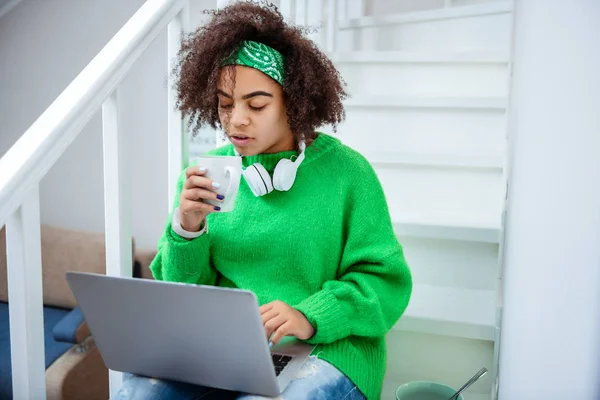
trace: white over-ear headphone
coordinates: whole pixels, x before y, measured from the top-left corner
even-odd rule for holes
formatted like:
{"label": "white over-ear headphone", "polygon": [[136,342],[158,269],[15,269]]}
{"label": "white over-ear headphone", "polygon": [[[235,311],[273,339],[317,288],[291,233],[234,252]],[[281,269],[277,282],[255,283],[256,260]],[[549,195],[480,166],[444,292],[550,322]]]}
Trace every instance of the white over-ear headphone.
{"label": "white over-ear headphone", "polygon": [[[254,195],[258,197],[271,193],[274,189],[280,191],[287,191],[291,189],[295,180],[297,171],[305,156],[306,145],[304,139],[299,142],[300,153],[295,161],[288,159],[281,159],[277,164],[274,171],[272,181],[269,174],[263,165],[259,163],[252,164],[243,170],[242,174]],[[235,155],[240,156],[239,152],[234,147]]]}

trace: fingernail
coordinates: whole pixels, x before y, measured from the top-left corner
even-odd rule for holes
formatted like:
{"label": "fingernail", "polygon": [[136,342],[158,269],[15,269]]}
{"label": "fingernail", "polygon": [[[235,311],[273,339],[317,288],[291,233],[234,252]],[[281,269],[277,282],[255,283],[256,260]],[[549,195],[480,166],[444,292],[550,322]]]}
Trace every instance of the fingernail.
{"label": "fingernail", "polygon": [[219,195],[216,196],[218,200],[222,200],[224,199],[224,195],[217,194]]}
{"label": "fingernail", "polygon": [[273,344],[273,342],[271,341],[269,341],[269,348],[272,348]]}
{"label": "fingernail", "polygon": [[213,188],[217,188],[217,189],[221,187],[221,185],[219,183],[215,182],[212,183]]}
{"label": "fingernail", "polygon": [[204,167],[200,167],[198,168],[199,172],[203,173],[206,172],[206,168]]}
{"label": "fingernail", "polygon": [[215,206],[214,209],[215,211],[219,211],[222,209],[218,206]]}

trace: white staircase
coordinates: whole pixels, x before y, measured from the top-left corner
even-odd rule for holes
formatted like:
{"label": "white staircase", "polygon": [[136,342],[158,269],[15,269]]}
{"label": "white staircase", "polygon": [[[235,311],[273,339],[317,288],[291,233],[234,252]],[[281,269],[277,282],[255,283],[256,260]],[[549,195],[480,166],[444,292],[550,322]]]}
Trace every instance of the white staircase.
{"label": "white staircase", "polygon": [[[407,381],[434,380],[457,387],[484,365],[492,372],[467,391],[466,400],[495,399],[501,310],[500,286],[506,182],[506,123],[510,69],[512,2],[465,0],[279,0],[280,7],[289,21],[324,28],[310,36],[329,53],[348,83],[352,98],[347,101],[347,120],[335,135],[364,154],[372,163],[383,183],[397,234],[403,243],[415,282],[410,307],[388,336],[389,359],[383,399],[394,399],[394,388]],[[102,110],[108,274],[125,276],[131,263],[130,221],[124,207],[129,198],[129,186],[120,184],[128,174],[123,154],[118,87],[129,69],[159,33],[166,28],[169,72],[180,42],[181,30],[201,23],[208,16],[201,11],[223,5],[229,0],[148,0],[129,21],[0,160],[0,226],[6,222],[10,250],[8,263],[11,314],[23,316],[11,320],[13,384],[16,398],[44,398],[41,297],[22,295],[41,288],[39,182],[96,112]],[[173,109],[174,94],[169,81],[167,118],[169,161],[168,201],[173,199],[174,182],[188,157],[180,113]],[[214,131],[205,129],[191,144],[192,155],[215,146]],[[122,375],[112,372],[111,393],[118,389]],[[17,305],[26,308],[26,313],[13,312]],[[427,6],[429,10],[416,10],[416,6]]]}
{"label": "white staircase", "polygon": [[[389,336],[388,370],[382,399],[393,399],[395,388],[406,381],[434,380],[458,387],[483,366],[492,371],[466,393],[466,400],[494,399],[495,391],[501,303],[498,299],[506,183],[505,165],[512,6],[510,1],[490,1],[477,4],[353,18],[338,22],[339,31],[336,52],[331,55],[347,83],[352,98],[347,101],[347,119],[336,135],[347,144],[362,152],[372,163],[384,185],[396,231],[404,246],[415,284],[409,308]],[[417,2],[397,0],[386,7],[414,7]],[[386,10],[385,0],[372,0],[370,9]]]}
{"label": "white staircase", "polygon": [[[413,274],[415,287],[409,308],[389,335],[388,371],[382,399],[394,399],[394,388],[407,381],[432,380],[458,387],[484,365],[491,371],[464,395],[467,400],[495,399],[501,307],[499,296],[506,183],[507,117],[513,1],[412,2],[407,0],[339,0],[332,34],[331,0],[324,3],[318,0],[280,0],[281,10],[288,19],[300,25],[323,26],[322,30],[312,36],[330,55],[347,83],[351,97],[346,102],[347,118],[334,134],[329,127],[322,128],[366,156],[377,171],[386,192],[395,229],[403,245]],[[192,142],[190,153],[192,157],[213,147],[216,142],[213,130],[203,130]],[[201,24],[206,16],[201,13],[204,0],[192,0],[192,24]],[[430,6],[429,10],[418,10],[418,6]]]}

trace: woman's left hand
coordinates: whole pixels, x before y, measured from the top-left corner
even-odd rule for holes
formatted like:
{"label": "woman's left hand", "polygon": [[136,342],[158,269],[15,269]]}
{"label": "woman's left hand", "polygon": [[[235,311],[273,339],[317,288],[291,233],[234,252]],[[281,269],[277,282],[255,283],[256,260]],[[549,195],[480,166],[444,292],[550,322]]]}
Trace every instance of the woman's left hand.
{"label": "woman's left hand", "polygon": [[275,345],[285,336],[294,336],[301,340],[307,340],[314,336],[316,330],[307,319],[304,314],[281,301],[274,301],[260,307],[260,311],[267,338],[271,338],[271,342]]}

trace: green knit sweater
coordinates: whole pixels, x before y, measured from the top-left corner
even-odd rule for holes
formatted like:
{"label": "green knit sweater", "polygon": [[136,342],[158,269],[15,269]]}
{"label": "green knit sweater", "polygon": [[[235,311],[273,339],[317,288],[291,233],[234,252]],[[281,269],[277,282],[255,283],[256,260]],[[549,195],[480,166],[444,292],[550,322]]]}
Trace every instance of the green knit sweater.
{"label": "green knit sweater", "polygon": [[[155,278],[161,280],[239,288],[254,291],[261,305],[276,300],[282,301],[302,312],[316,329],[316,335],[306,342],[318,344],[314,354],[334,365],[348,377],[368,399],[379,399],[386,367],[386,351],[385,336],[407,307],[412,289],[412,279],[400,245],[394,234],[385,197],[380,183],[370,164],[358,153],[331,136],[320,134],[306,150],[306,158],[300,167],[293,187],[287,192],[275,192],[255,198],[243,178],[234,210],[228,213],[213,213],[207,217],[210,232],[192,240],[181,238],[171,229],[170,220],[158,244],[158,254],[150,266]],[[294,151],[243,157],[244,167],[259,161],[271,174],[278,160],[298,154]],[[234,155],[232,144],[210,152],[219,155]],[[178,208],[179,196],[185,177],[182,173],[174,206]]]}

